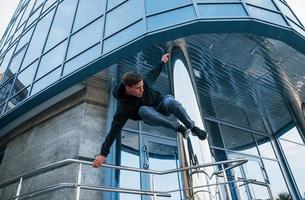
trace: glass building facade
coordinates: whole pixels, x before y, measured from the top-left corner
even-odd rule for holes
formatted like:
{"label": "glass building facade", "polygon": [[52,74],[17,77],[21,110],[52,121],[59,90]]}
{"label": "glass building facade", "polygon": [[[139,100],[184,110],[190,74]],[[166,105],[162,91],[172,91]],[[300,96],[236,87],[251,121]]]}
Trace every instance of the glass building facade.
{"label": "glass building facade", "polygon": [[[133,70],[144,74],[159,62],[162,55],[166,52],[171,54],[170,61],[163,70],[154,87],[164,94],[172,94],[181,102],[197,124],[209,133],[209,140],[203,142],[191,136],[187,141],[169,129],[149,126],[141,121],[137,122],[129,120],[122,131],[121,136],[112,147],[108,162],[112,164],[159,171],[231,159],[248,159],[247,163],[227,173],[228,177],[237,177],[241,180],[252,180],[242,184],[230,183],[228,192],[223,185],[201,189],[197,189],[192,187],[216,184],[219,180],[206,180],[206,176],[195,171],[188,173],[181,172],[156,177],[156,186],[151,185],[152,177],[148,174],[110,170],[105,172],[105,184],[114,187],[130,187],[135,189],[150,190],[154,187],[160,191],[179,190],[172,193],[171,200],[198,199],[279,199],[286,195],[295,200],[305,199],[304,157],[305,153],[305,113],[304,108],[305,92],[305,28],[284,0],[103,0],[21,0],[0,42],[0,137],[6,137],[9,132],[20,123],[18,120],[49,99],[78,83],[102,71],[108,70],[110,90],[118,83],[125,72]],[[144,195],[104,192],[103,199],[115,199],[126,200],[130,199],[147,200],[152,197]],[[116,108],[116,102],[110,94],[107,121],[109,127]],[[0,164],[5,151],[5,144],[0,145]],[[157,199],[169,199],[164,196]]]}

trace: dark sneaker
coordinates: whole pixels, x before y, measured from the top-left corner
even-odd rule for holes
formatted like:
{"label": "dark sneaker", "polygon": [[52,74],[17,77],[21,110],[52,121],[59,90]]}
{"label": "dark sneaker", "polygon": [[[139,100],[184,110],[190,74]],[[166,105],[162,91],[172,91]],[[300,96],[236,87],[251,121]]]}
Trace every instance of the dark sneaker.
{"label": "dark sneaker", "polygon": [[191,131],[192,130],[188,129],[182,125],[180,125],[178,129],[178,133],[179,131],[183,136],[186,140],[189,136],[191,132]]}
{"label": "dark sneaker", "polygon": [[192,135],[197,136],[200,140],[204,140],[207,139],[208,135],[207,136],[207,132],[204,132],[206,131],[199,129],[201,128],[195,127],[191,129],[192,133]]}

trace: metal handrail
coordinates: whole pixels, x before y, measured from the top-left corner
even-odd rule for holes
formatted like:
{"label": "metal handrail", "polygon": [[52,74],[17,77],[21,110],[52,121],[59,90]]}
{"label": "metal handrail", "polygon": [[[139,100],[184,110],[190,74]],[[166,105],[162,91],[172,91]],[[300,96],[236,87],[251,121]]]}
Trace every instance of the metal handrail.
{"label": "metal handrail", "polygon": [[[137,194],[150,195],[155,197],[158,196],[168,197],[172,196],[169,193],[174,191],[169,191],[163,192],[152,190],[154,191],[131,189],[127,188],[91,186],[83,185],[79,183],[61,183],[46,187],[26,194],[20,195],[18,191],[16,195],[13,199],[20,198],[28,198],[59,189],[69,187],[75,187],[79,189],[81,188],[85,189],[94,190],[115,192]],[[245,159],[236,159],[232,160],[222,161],[209,163],[193,166],[174,169],[161,171],[141,169],[137,168],[122,166],[111,165],[107,164],[103,164],[102,167],[135,172],[146,173],[154,175],[162,175],[180,172],[183,171],[201,168],[227,164],[232,163],[236,163],[231,166],[218,171],[213,173],[210,177],[207,175],[210,179],[215,175],[218,175],[231,168],[236,167],[243,164],[248,161]],[[23,180],[33,177],[52,170],[74,163],[80,164],[80,166],[83,164],[90,165],[93,163],[89,161],[80,160],[76,159],[66,159],[42,167],[38,169],[27,172],[22,174],[0,183],[0,188],[11,184],[21,180],[21,184]]]}

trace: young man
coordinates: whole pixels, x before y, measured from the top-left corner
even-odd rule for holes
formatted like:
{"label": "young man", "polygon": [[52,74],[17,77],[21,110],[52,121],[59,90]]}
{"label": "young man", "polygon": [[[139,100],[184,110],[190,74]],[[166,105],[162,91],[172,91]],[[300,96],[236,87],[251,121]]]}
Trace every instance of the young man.
{"label": "young man", "polygon": [[[160,63],[153,69],[146,74],[145,77],[135,72],[128,72],[124,75],[120,84],[116,86],[113,92],[114,97],[119,101],[117,110],[114,116],[110,130],[102,146],[100,154],[93,163],[93,167],[100,167],[105,161],[108,154],[109,154],[110,148],[116,138],[120,136],[121,129],[124,126],[128,119],[138,120],[142,120],[146,123],[155,126],[161,126],[172,129],[181,133],[186,140],[190,132],[200,138],[198,139],[205,140],[207,137],[207,133],[194,125],[194,121],[192,121],[181,104],[170,95],[163,96],[157,91],[152,88],[152,86],[162,70],[163,65],[167,63],[169,59],[169,54],[163,55]],[[175,120],[168,119],[170,114],[172,114],[178,118],[183,124],[181,124]]]}

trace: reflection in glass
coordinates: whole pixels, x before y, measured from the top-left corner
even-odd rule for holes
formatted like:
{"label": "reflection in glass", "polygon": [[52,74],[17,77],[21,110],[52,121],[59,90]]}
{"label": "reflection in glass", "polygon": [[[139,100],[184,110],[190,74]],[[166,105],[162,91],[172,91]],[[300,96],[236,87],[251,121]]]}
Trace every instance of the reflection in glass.
{"label": "reflection in glass", "polygon": [[258,6],[269,9],[277,11],[277,10],[275,6],[271,0],[246,0],[247,3],[250,3],[256,6]]}
{"label": "reflection in glass", "polygon": [[16,51],[17,51],[23,47],[26,43],[28,43],[33,32],[34,28],[33,27],[27,31],[22,37],[21,35],[21,39],[19,41]]}
{"label": "reflection in glass", "polygon": [[[129,0],[121,5],[115,9],[107,13],[105,29],[105,35],[108,36],[120,30],[133,22],[134,22],[139,19],[143,16],[143,12],[140,5],[139,4],[138,0]],[[123,14],[126,13],[132,13],[132,15],[125,15]],[[123,18],[122,15],[123,15],[125,16]]]}
{"label": "reflection in glass", "polygon": [[51,6],[56,2],[58,1],[56,0],[47,0],[45,4],[44,3],[43,12],[45,12],[48,8],[49,10],[50,5]]}
{"label": "reflection in glass", "polygon": [[269,158],[276,159],[276,158],[271,142],[269,137],[267,136],[260,135],[258,134],[254,134],[255,137],[257,142],[259,151],[261,156],[264,157]]}
{"label": "reflection in glass", "polygon": [[97,43],[101,40],[102,32],[103,32],[101,27],[103,26],[103,18],[100,18],[88,26],[73,35],[70,40],[68,53],[67,55],[67,59],[69,59],[79,53],[83,51]]}
{"label": "reflection in glass", "polygon": [[285,181],[281,172],[279,165],[277,161],[273,161],[265,159],[263,159],[264,166],[266,170],[269,182],[270,182],[270,186],[274,196],[279,196],[277,195],[284,192],[289,193],[289,192],[285,183]]}
{"label": "reflection in glass", "polygon": [[109,10],[118,5],[124,1],[126,0],[110,0],[108,1],[107,10]]}
{"label": "reflection in glass", "polygon": [[1,64],[0,70],[0,74],[4,74],[5,70],[6,70],[10,60],[11,60],[11,59],[14,49],[15,46],[11,48],[6,54]]}
{"label": "reflection in glass", "polygon": [[[106,1],[94,0],[90,0],[90,2],[89,4],[87,0],[80,0],[78,6],[73,29],[73,32],[77,30],[95,19],[103,14],[105,10]],[[102,26],[99,27],[101,33]]]}
{"label": "reflection in glass", "polygon": [[142,130],[149,133],[153,135],[157,135],[169,137],[175,139],[177,138],[177,132],[173,131],[173,130],[158,126],[151,126],[145,123],[141,122],[142,128]]}
{"label": "reflection in glass", "polygon": [[226,148],[243,153],[249,154],[256,155],[258,156],[258,152],[256,146],[252,133],[239,129],[224,125],[220,125],[222,131],[222,135],[225,145]]}
{"label": "reflection in glass", "polygon": [[[179,167],[178,164],[178,151],[176,146],[169,145],[158,142],[148,140],[148,141],[145,142],[145,147],[148,154],[149,169],[152,170],[162,171],[166,170],[175,169]],[[179,187],[179,179],[178,181],[179,174],[177,173],[171,173],[173,174],[168,174],[159,176],[155,176],[156,184],[156,190],[160,191],[173,190],[178,189]],[[157,199],[169,199],[174,200],[181,199],[181,197],[179,193],[175,192],[176,193],[172,193],[172,197],[170,198],[164,198],[160,197]],[[150,189],[152,189],[153,188],[152,183],[152,178],[150,175]]]}
{"label": "reflection in glass", "polygon": [[35,1],[31,0],[29,1],[27,2],[29,2],[26,8],[26,10],[24,14],[23,15],[22,19],[20,23],[21,24],[27,19],[28,19],[30,13],[32,9],[33,5]]}
{"label": "reflection in glass", "polygon": [[139,123],[140,122],[136,121],[129,119],[126,123],[124,127],[125,128],[136,130],[139,130]]}
{"label": "reflection in glass", "polygon": [[78,69],[79,68],[84,66],[100,56],[101,54],[100,49],[101,51],[101,44],[99,43],[100,44],[96,45],[88,50],[84,52],[76,57],[67,62],[64,66],[64,70],[63,75],[66,75]]}
{"label": "reflection in glass", "polygon": [[52,17],[54,13],[54,8],[53,10],[40,20],[37,25],[35,31],[33,35],[27,51],[24,60],[22,67],[22,69],[26,67],[28,65],[42,53],[42,50],[47,34],[50,24]]}
{"label": "reflection in glass", "polygon": [[11,61],[9,69],[12,74],[14,74],[18,72],[19,68],[25,52],[26,48],[24,48],[21,50],[16,54],[14,56]]}
{"label": "reflection in glass", "polygon": [[247,7],[250,13],[250,16],[255,18],[260,19],[264,21],[269,21],[269,22],[285,26],[287,26],[287,25],[282,16],[283,15],[270,11],[266,10],[256,7],[248,5]]}
{"label": "reflection in glass", "polygon": [[146,8],[147,15],[154,13],[155,13],[170,9],[180,6],[185,5],[189,3],[192,3],[192,1],[188,0],[173,1],[155,0],[153,1],[149,0],[145,0]]}
{"label": "reflection in glass", "polygon": [[[305,146],[303,145],[291,142],[281,139],[281,138],[286,135],[283,135],[279,140],[285,156],[289,164],[291,171],[299,189],[300,193],[305,195],[305,187],[304,164]],[[296,128],[293,128],[286,134],[290,134],[296,136],[296,134],[290,133],[289,132],[295,132]],[[297,138],[293,138],[291,139],[295,139]]]}
{"label": "reflection in glass", "polygon": [[12,78],[4,85],[0,86],[0,104],[3,103],[8,96],[12,85],[14,79]]}
{"label": "reflection in glass", "polygon": [[[122,133],[121,140],[121,144],[116,147],[122,149],[117,149],[119,154],[115,157],[120,158],[120,163],[115,163],[122,166],[125,166],[138,168],[140,167],[139,150],[139,143],[138,134],[131,132],[123,131]],[[117,169],[116,173],[116,177],[119,177],[118,182],[118,186],[128,188],[139,189],[141,188],[140,183],[140,173],[121,170],[119,172]],[[128,200],[132,197],[132,199],[139,200],[141,199],[139,195],[127,195],[122,193],[119,193],[120,200]]]}
{"label": "reflection in glass", "polygon": [[47,87],[56,81],[57,81],[60,76],[61,70],[61,66],[46,76],[42,78],[38,81],[34,83],[31,93],[31,95],[33,95],[45,88]]}
{"label": "reflection in glass", "polygon": [[41,8],[40,8],[33,13],[32,14],[29,18],[27,22],[26,21],[27,24],[26,25],[27,27],[32,24],[33,24],[33,22],[37,20],[40,14],[41,10]]}
{"label": "reflection in glass", "polygon": [[11,95],[12,96],[21,90],[25,87],[26,87],[32,83],[35,73],[37,67],[38,61],[36,61],[23,71],[20,73],[18,75],[13,87]]}
{"label": "reflection in glass", "polygon": [[66,0],[61,3],[58,6],[55,17],[53,21],[51,29],[48,38],[47,44],[45,50],[45,52],[68,36],[69,32],[70,33],[73,20],[73,16],[74,14],[77,1],[73,0]]}
{"label": "reflection in glass", "polygon": [[247,15],[242,5],[240,4],[204,4],[198,6],[200,14],[203,17],[209,18],[226,17],[238,17],[247,16]]}
{"label": "reflection in glass", "polygon": [[64,41],[64,42],[60,44],[56,47],[47,53],[41,58],[41,62],[40,62],[37,74],[35,79],[37,80],[38,79],[55,68],[62,64],[64,59],[66,47],[67,45],[67,41]]}
{"label": "reflection in glass", "polygon": [[[37,9],[45,0],[36,0],[35,6],[34,6],[33,10]],[[33,1],[34,0],[32,0],[32,1]]]}
{"label": "reflection in glass", "polygon": [[30,87],[29,87],[25,88],[25,89],[21,91],[16,95],[8,101],[7,105],[6,110],[7,111],[13,108],[22,101],[27,98],[27,97],[29,93]]}

